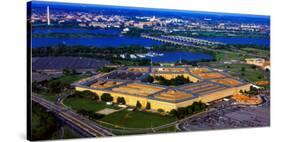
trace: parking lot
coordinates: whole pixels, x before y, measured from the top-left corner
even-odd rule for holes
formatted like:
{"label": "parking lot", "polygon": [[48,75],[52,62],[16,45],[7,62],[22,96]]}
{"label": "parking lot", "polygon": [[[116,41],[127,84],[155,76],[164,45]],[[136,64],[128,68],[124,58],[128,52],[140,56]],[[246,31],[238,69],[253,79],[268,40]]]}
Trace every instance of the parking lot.
{"label": "parking lot", "polygon": [[267,96],[263,95],[264,103],[258,106],[250,106],[236,105],[233,100],[227,101],[222,101],[217,103],[210,106],[210,110],[195,117],[193,117],[184,121],[178,125],[178,128],[184,131],[208,130],[217,129],[241,128],[254,127],[259,127],[270,126],[270,101],[269,96]]}

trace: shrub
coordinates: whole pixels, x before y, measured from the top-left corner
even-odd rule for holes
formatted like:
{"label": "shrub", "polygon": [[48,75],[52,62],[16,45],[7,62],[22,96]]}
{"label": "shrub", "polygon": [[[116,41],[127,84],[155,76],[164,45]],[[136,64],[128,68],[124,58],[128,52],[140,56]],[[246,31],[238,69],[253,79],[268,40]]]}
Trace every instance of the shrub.
{"label": "shrub", "polygon": [[125,106],[126,102],[125,100],[124,97],[118,97],[117,99],[117,103],[122,104],[124,104]]}
{"label": "shrub", "polygon": [[136,106],[137,108],[141,108],[142,106],[140,102],[138,101],[137,100]]}
{"label": "shrub", "polygon": [[179,107],[181,108],[171,110],[170,113],[171,116],[174,116],[178,118],[185,118],[183,117],[188,116],[198,112],[202,111],[207,108],[207,105],[206,104],[201,102],[200,100],[199,102],[195,102],[191,105],[186,107]]}
{"label": "shrub", "polygon": [[87,116],[88,118],[93,120],[94,119],[100,119],[104,117],[106,115],[96,113],[93,111],[86,110],[82,109],[81,109],[77,111],[77,113],[83,115],[83,116]]}
{"label": "shrub", "polygon": [[99,98],[99,96],[94,92],[88,91],[90,90],[86,90],[84,91],[75,91],[71,97],[85,98],[89,99],[98,100]]}
{"label": "shrub", "polygon": [[146,109],[151,109],[151,105],[150,102],[147,102],[146,107]]}
{"label": "shrub", "polygon": [[172,109],[169,113],[171,116],[176,117],[178,116],[178,111],[176,109]]}
{"label": "shrub", "polygon": [[164,112],[166,112],[162,109],[158,109],[157,111],[161,113]]}
{"label": "shrub", "polygon": [[108,93],[103,93],[101,96],[101,100],[107,102],[112,102],[113,101],[113,97]]}
{"label": "shrub", "polygon": [[148,82],[151,83],[155,80],[154,79],[150,74],[147,79]]}

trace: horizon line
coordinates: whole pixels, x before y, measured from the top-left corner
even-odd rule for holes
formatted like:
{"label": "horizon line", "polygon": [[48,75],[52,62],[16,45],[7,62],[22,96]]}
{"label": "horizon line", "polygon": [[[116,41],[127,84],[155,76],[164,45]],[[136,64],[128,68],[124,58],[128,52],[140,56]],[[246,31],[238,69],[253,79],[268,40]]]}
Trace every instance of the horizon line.
{"label": "horizon line", "polygon": [[203,14],[218,15],[233,16],[243,16],[247,17],[264,18],[270,18],[270,15],[252,14],[239,13],[223,12],[206,11],[196,10],[189,10],[177,9],[159,8],[146,7],[130,6],[116,5],[98,4],[81,3],[69,2],[63,2],[53,1],[37,0],[33,0],[28,2],[27,3],[44,4],[56,4],[60,5],[77,6],[78,8],[79,4],[81,7],[106,7],[123,8],[132,9],[139,10],[137,9],[152,10],[157,10],[165,12],[181,12],[192,13]]}

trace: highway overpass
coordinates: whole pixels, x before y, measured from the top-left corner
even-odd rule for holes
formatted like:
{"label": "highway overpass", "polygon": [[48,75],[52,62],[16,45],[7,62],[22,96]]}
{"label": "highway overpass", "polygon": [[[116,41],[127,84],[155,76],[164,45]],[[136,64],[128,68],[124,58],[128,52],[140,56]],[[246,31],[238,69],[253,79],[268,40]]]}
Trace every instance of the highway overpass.
{"label": "highway overpass", "polygon": [[114,136],[114,134],[109,131],[101,126],[101,125],[94,122],[82,116],[77,114],[71,110],[64,107],[60,105],[57,105],[47,100],[40,96],[33,94],[32,95],[32,101],[33,101],[39,104],[55,114],[58,117],[67,122],[67,124],[71,124],[71,126],[75,126],[74,127],[79,129],[79,131],[83,131],[81,133],[87,135],[85,136],[93,137],[97,137]]}

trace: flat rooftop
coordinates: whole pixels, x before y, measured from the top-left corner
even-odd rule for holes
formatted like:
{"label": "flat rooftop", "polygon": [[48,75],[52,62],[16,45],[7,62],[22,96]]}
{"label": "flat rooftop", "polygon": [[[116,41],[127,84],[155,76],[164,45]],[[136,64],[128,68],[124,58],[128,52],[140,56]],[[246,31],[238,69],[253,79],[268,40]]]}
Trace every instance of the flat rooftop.
{"label": "flat rooftop", "polygon": [[114,86],[119,85],[123,83],[122,81],[107,80],[99,80],[95,82],[90,85],[90,87],[94,88],[103,89],[109,88]]}
{"label": "flat rooftop", "polygon": [[149,67],[130,67],[126,70],[128,71],[135,72],[139,72],[144,73],[149,72]]}
{"label": "flat rooftop", "polygon": [[239,81],[232,78],[224,78],[220,79],[214,79],[210,81],[218,83],[225,85],[233,87],[239,85],[243,84],[243,83]]}
{"label": "flat rooftop", "polygon": [[112,91],[114,91],[128,94],[133,95],[143,96],[145,97],[160,91],[166,88],[162,87],[157,87],[159,86],[145,84],[139,83],[133,82],[135,83],[130,83],[125,85],[119,86],[115,88],[112,89]]}
{"label": "flat rooftop", "polygon": [[104,77],[107,79],[112,79],[127,80],[136,80],[142,76],[143,75],[145,74],[138,72],[131,72],[119,71],[115,71],[111,73],[108,75]]}
{"label": "flat rooftop", "polygon": [[[239,86],[245,83],[236,79],[235,79],[224,73],[219,72],[206,67],[185,67],[179,66],[181,67],[125,67],[121,69],[113,71],[99,78],[91,77],[94,79],[85,80],[83,85],[83,81],[77,82],[82,86],[89,86],[93,88],[115,92],[127,95],[131,95],[143,97],[147,97],[152,99],[156,99],[169,102],[179,102],[197,97],[204,95],[211,94],[217,92],[222,91],[229,88]],[[175,87],[170,87],[147,83],[140,82],[151,73],[158,74],[167,74],[176,75],[185,74],[189,74],[193,76],[199,80],[198,82],[190,83]]]}
{"label": "flat rooftop", "polygon": [[221,73],[217,72],[209,72],[205,73],[192,73],[199,77],[203,79],[210,79],[221,78],[225,77],[225,75]]}
{"label": "flat rooftop", "polygon": [[210,71],[210,69],[203,67],[192,67],[188,69],[190,73],[191,72],[192,74],[196,74],[208,72]]}
{"label": "flat rooftop", "polygon": [[209,94],[210,93],[220,91],[225,89],[228,88],[222,85],[218,84],[217,84],[210,82],[205,81],[204,83],[204,81],[202,82],[194,83],[189,85],[185,85],[179,88],[186,91],[189,91],[194,94],[201,95]]}
{"label": "flat rooftop", "polygon": [[185,91],[181,91],[173,89],[170,89],[166,91],[154,96],[154,98],[157,98],[162,100],[175,101],[179,100],[184,99],[192,98],[193,96],[192,94],[184,92]]}
{"label": "flat rooftop", "polygon": [[185,72],[186,72],[186,68],[184,67],[153,67],[152,70],[153,73],[166,73],[166,72],[170,73]]}

